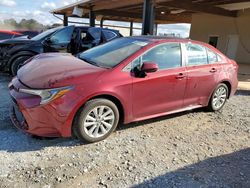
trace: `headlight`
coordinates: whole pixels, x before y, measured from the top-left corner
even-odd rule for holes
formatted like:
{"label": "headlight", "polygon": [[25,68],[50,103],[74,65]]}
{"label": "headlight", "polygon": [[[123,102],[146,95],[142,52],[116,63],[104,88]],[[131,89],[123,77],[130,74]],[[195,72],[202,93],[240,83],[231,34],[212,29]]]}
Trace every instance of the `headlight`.
{"label": "headlight", "polygon": [[61,97],[62,96],[66,93],[72,90],[73,88],[73,86],[70,86],[66,87],[51,89],[39,90],[29,89],[19,89],[20,92],[28,94],[40,96],[41,97],[41,101],[40,104],[46,104],[57,98]]}

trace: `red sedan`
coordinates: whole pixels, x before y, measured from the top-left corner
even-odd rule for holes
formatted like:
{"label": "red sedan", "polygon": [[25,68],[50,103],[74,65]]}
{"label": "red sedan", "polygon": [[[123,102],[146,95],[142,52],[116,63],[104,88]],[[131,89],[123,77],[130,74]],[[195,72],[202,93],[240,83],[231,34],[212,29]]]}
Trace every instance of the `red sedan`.
{"label": "red sedan", "polygon": [[197,108],[206,107],[213,111],[221,110],[227,99],[235,93],[238,84],[237,77],[238,67],[235,61],[229,59],[216,49],[205,43],[183,39],[169,39],[142,36],[117,39],[82,53],[77,58],[68,54],[42,54],[28,60],[23,68],[19,70],[18,74],[9,85],[10,93],[14,102],[11,115],[11,119],[15,125],[26,132],[39,136],[54,137],[60,136],[67,137],[74,135],[80,139],[90,142],[94,142],[102,140],[109,136],[115,129],[119,122],[124,124]]}

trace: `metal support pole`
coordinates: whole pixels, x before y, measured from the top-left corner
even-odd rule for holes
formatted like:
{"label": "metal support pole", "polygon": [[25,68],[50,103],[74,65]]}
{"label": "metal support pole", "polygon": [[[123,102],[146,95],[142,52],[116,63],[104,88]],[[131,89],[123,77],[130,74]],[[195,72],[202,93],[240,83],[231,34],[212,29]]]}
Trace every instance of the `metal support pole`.
{"label": "metal support pole", "polygon": [[131,20],[130,25],[130,36],[134,35],[133,34],[133,22]]}
{"label": "metal support pole", "polygon": [[64,26],[68,26],[68,18],[65,14],[63,17],[63,24]]}
{"label": "metal support pole", "polygon": [[154,35],[157,35],[158,29],[158,24],[156,24],[158,23],[154,24],[154,32],[153,30]]}
{"label": "metal support pole", "polygon": [[142,31],[142,35],[146,35],[150,34],[151,35],[153,34],[154,22],[154,5],[151,0],[144,0],[143,13],[143,22]]}
{"label": "metal support pole", "polygon": [[103,28],[104,17],[102,17],[100,21],[100,27]]}
{"label": "metal support pole", "polygon": [[89,15],[89,23],[90,27],[95,27],[95,15],[94,11],[90,10]]}

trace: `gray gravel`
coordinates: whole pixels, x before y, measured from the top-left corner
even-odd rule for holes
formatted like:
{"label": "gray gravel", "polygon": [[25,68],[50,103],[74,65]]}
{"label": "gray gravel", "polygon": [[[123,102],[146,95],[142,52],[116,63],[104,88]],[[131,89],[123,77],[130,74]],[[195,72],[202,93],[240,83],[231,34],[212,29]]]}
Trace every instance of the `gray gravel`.
{"label": "gray gravel", "polygon": [[44,188],[61,187],[193,187],[230,187],[241,188],[250,187],[250,96],[244,95],[235,96],[227,103],[222,112],[214,113],[197,110],[192,111],[127,125],[123,125],[105,141],[93,144],[83,144],[76,140],[60,138],[54,139],[35,139],[15,129],[8,118],[8,110],[10,102],[7,90],[7,85],[10,78],[2,74],[0,78],[0,187],[40,187]]}

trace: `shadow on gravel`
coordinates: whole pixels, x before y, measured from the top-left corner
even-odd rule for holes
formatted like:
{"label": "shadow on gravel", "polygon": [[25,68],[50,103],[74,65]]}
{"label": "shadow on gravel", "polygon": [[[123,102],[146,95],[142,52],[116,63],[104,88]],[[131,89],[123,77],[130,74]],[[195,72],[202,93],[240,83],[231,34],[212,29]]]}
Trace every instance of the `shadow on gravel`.
{"label": "shadow on gravel", "polygon": [[151,119],[144,120],[137,122],[130,123],[125,125],[123,124],[118,125],[117,131],[118,130],[122,130],[136,127],[141,126],[147,126],[147,124],[150,124],[158,122],[163,121],[177,117],[183,116],[189,114],[189,113],[200,112],[205,112],[204,109],[200,108],[202,109],[196,109],[188,111],[178,113],[174,114],[167,115],[159,117],[158,117]]}
{"label": "shadow on gravel", "polygon": [[134,188],[153,187],[160,187],[158,188],[167,187],[182,187],[189,188],[212,187],[224,187],[239,188],[250,187],[250,148],[242,150],[229,154],[211,158],[205,160],[177,170],[172,172],[169,172],[163,175],[147,181],[141,184],[134,186]]}
{"label": "shadow on gravel", "polygon": [[250,96],[250,91],[248,90],[237,90],[235,94],[235,95],[246,96]]}

